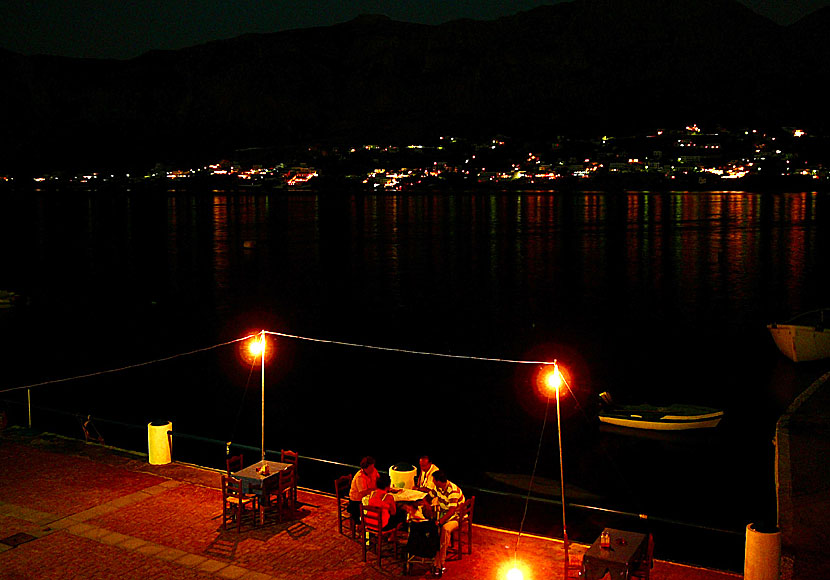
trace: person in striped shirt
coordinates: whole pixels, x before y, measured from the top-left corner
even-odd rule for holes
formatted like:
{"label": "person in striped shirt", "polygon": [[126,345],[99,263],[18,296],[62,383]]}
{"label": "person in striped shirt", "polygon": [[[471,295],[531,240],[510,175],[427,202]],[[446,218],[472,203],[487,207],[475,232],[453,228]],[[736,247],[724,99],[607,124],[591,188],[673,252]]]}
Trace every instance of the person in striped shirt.
{"label": "person in striped shirt", "polygon": [[435,511],[436,523],[440,531],[440,546],[433,563],[433,576],[441,577],[444,570],[444,565],[452,531],[459,527],[459,523],[456,514],[465,500],[462,490],[448,479],[443,470],[437,470],[433,475],[434,488],[429,492],[432,499]]}

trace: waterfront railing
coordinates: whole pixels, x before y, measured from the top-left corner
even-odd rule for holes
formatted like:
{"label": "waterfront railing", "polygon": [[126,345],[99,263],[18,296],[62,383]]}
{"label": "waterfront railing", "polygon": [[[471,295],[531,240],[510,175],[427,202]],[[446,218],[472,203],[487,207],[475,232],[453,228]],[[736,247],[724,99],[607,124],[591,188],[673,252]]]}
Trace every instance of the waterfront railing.
{"label": "waterfront railing", "polygon": [[[148,454],[130,448],[146,435],[148,426],[76,413],[40,406],[32,407],[30,401],[22,402],[0,398],[0,403],[8,407],[25,407],[28,414],[28,428],[34,428],[31,424],[31,411],[35,409],[40,417],[48,416],[53,420],[45,421],[61,435],[79,439],[83,438],[93,444],[103,444],[105,439],[99,435],[98,425],[119,428],[125,433],[110,432],[107,437],[118,447],[124,446],[124,450]],[[170,434],[176,444],[176,460],[209,469],[224,470],[224,460],[229,453],[250,452],[258,456],[262,449],[250,445],[224,441],[205,436],[183,433],[170,430]],[[566,508],[611,517],[727,535],[744,537],[744,530],[732,530],[648,514],[570,501],[565,500]],[[302,481],[304,488],[331,495],[333,491],[325,484],[333,481],[338,476],[358,471],[359,466],[334,460],[300,454],[302,462]],[[499,497],[509,501],[529,501],[537,504],[561,507],[562,501],[556,498],[488,488],[457,481],[467,495]],[[266,456],[279,457],[282,450],[266,449]],[[15,424],[15,414],[11,414],[9,424]],[[482,505],[482,500],[477,500],[477,507]]]}

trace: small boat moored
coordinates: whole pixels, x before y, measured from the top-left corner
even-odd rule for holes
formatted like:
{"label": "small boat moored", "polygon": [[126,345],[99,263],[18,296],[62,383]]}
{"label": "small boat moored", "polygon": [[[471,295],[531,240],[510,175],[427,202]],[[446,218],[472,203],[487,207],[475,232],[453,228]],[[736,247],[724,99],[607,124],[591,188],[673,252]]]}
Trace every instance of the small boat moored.
{"label": "small boat moored", "polygon": [[826,308],[805,312],[783,323],[774,323],[767,326],[778,349],[786,356],[795,362],[811,361],[830,358],[830,328],[826,327],[830,319],[830,308]]}
{"label": "small boat moored", "polygon": [[676,404],[665,406],[658,406],[645,404],[635,405],[616,405],[611,399],[610,394],[605,392],[600,395],[604,407],[599,412],[599,422],[628,428],[670,431],[710,428],[716,427],[724,416],[723,410],[707,407],[694,405]]}

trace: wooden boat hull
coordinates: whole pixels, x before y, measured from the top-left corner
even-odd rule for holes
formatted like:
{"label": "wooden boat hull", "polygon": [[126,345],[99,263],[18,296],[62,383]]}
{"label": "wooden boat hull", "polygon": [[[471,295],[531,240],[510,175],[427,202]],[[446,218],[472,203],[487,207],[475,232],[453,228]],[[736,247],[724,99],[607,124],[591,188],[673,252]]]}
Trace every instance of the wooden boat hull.
{"label": "wooden boat hull", "polygon": [[830,358],[830,329],[823,329],[819,327],[790,324],[770,324],[768,328],[777,347],[783,354],[795,362],[800,362],[818,360]]}
{"label": "wooden boat hull", "polygon": [[607,424],[630,428],[651,430],[672,431],[713,428],[717,426],[721,420],[723,415],[722,411],[708,415],[704,418],[694,418],[671,420],[658,419],[653,421],[643,417],[632,417],[612,416],[600,414],[599,417],[600,421]]}

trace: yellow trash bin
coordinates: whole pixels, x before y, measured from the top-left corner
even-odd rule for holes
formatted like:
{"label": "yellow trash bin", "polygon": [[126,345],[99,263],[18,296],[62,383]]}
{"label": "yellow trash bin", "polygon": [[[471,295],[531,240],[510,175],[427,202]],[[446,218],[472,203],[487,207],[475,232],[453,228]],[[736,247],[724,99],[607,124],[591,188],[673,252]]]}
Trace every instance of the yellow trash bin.
{"label": "yellow trash bin", "polygon": [[406,463],[399,463],[390,467],[389,474],[391,481],[392,488],[400,488],[413,489],[414,487],[417,471],[415,467]]}
{"label": "yellow trash bin", "polygon": [[171,462],[172,450],[172,436],[167,433],[172,430],[172,422],[163,423],[157,422],[152,422],[148,424],[148,437],[149,463],[155,465],[167,464]]}

